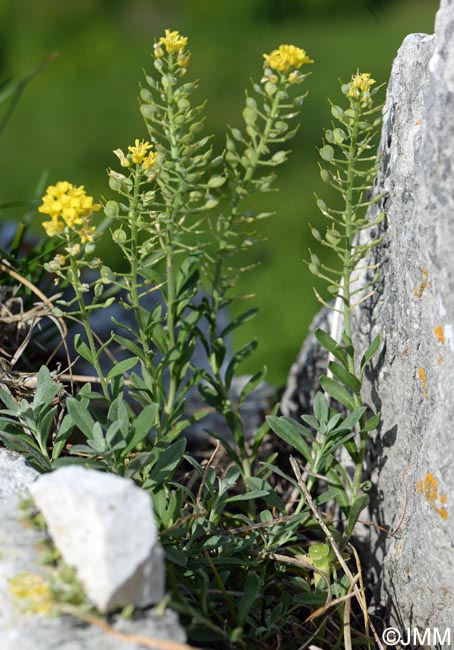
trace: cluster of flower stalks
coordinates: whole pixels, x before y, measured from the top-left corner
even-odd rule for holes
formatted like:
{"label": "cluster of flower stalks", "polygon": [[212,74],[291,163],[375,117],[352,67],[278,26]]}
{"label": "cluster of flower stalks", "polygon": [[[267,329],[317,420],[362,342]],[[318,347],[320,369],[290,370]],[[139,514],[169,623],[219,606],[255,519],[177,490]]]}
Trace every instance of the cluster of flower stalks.
{"label": "cluster of flower stalks", "polygon": [[[240,407],[265,376],[265,368],[248,379],[237,400],[232,400],[232,386],[241,363],[256,350],[255,339],[227,354],[226,338],[256,313],[250,308],[221,327],[221,317],[236,299],[237,279],[248,269],[242,266],[243,253],[256,243],[255,221],[271,215],[250,210],[250,196],[272,190],[274,168],[285,162],[289,153],[285,146],[297,130],[307,66],[313,62],[302,48],[286,44],[264,56],[262,78],[246,93],[242,128],[228,128],[224,150],[216,154],[204,129],[204,104],[193,106],[192,97],[198,83],[187,79],[191,58],[186,37],[168,29],[153,47],[153,73],[147,73],[140,94],[140,108],[148,134],[115,151],[115,165],[107,174],[112,198],[97,203],[84,189],[64,180],[48,187],[38,211],[47,216],[42,225],[51,241],[45,266],[60,287],[72,287],[72,297],[53,302],[53,318],[82,323],[84,335],[75,334],[74,349],[93,369],[92,380],[69,395],[45,366],[40,369],[34,400],[17,402],[5,388],[0,388],[0,439],[7,447],[21,451],[42,472],[73,462],[131,478],[152,496],[167,561],[168,603],[182,615],[191,642],[229,648],[293,648],[314,643],[337,648],[341,634],[350,648],[354,598],[362,625],[364,647],[369,647],[369,620],[350,536],[368,500],[363,469],[368,434],[378,425],[380,415],[371,413],[361,399],[363,372],[381,345],[378,336],[361,355],[352,342],[351,310],[374,290],[379,271],[364,259],[377,241],[362,243],[361,234],[373,225],[365,217],[366,208],[381,197],[369,198],[378,162],[372,148],[381,117],[372,100],[378,89],[370,75],[358,72],[342,88],[344,106],[330,104],[335,124],[327,130],[321,150],[321,177],[340,194],[335,210],[318,198],[318,206],[330,222],[324,236],[312,228],[315,239],[330,250],[332,262],[326,264],[311,252],[308,268],[327,283],[328,297],[318,298],[337,313],[338,335],[318,330],[316,336],[331,356],[311,413],[303,416],[304,424],[276,415],[278,405],[251,440],[246,438]],[[231,435],[225,436],[210,428],[213,444],[208,456],[187,453],[185,429],[214,409],[223,419]],[[99,340],[92,327],[93,313],[115,304],[125,317],[116,319],[106,340]],[[95,254],[99,240],[110,239],[119,268],[111,269]],[[269,428],[286,443],[291,463],[277,464],[276,440]],[[186,406],[189,392],[198,389],[206,406],[189,414]],[[338,461],[341,447],[349,453],[355,470],[351,474]],[[205,351],[204,367],[194,365],[195,345]],[[370,284],[357,288],[357,276],[369,271]],[[147,300],[151,292],[160,292],[150,311]],[[98,225],[94,215],[103,208],[105,219]],[[123,350],[122,361],[115,359],[114,350]],[[336,521],[326,513],[337,512]]]}

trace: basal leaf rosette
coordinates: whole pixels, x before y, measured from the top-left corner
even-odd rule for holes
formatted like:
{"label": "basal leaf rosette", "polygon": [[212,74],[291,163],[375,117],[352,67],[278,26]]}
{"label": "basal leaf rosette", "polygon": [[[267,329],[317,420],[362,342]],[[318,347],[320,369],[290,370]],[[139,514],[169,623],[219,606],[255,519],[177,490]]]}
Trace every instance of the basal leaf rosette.
{"label": "basal leaf rosette", "polygon": [[91,223],[92,213],[101,210],[101,205],[94,202],[93,197],[87,195],[84,186],[76,186],[67,181],[61,181],[48,187],[40,205],[38,209],[39,212],[50,216],[50,220],[42,223],[43,227],[49,237],[59,236],[72,244],[79,242],[83,244],[94,242],[96,228]]}

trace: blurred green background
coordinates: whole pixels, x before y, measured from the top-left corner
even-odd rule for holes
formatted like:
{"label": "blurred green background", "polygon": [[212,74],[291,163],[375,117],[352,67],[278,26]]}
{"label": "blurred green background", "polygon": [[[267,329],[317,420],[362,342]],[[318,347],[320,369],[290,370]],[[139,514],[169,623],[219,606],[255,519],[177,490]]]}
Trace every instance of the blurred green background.
{"label": "blurred green background", "polygon": [[[143,68],[150,69],[152,44],[165,28],[177,29],[190,38],[189,46],[193,55],[190,76],[200,79],[199,99],[208,98],[206,132],[214,134],[214,146],[222,150],[226,124],[240,125],[245,86],[261,76],[262,56],[282,43],[292,43],[306,49],[315,62],[305,88],[310,91],[302,110],[300,131],[292,145],[293,153],[289,162],[278,170],[277,191],[255,201],[256,208],[276,211],[273,217],[260,223],[260,233],[266,240],[254,251],[254,259],[262,262],[260,268],[243,277],[241,291],[256,296],[248,302],[259,307],[259,316],[244,328],[237,343],[256,335],[260,342],[258,354],[242,368],[250,373],[265,363],[269,368],[268,380],[276,386],[282,385],[318,307],[312,291],[313,281],[303,262],[309,246],[323,257],[313,244],[308,226],[323,223],[315,207],[314,192],[326,198],[326,188],[319,179],[316,147],[320,144],[324,127],[331,123],[327,97],[339,98],[339,78],[346,82],[357,69],[370,72],[379,83],[388,79],[393,58],[405,35],[412,32],[432,32],[437,0],[0,0],[0,79],[23,76],[55,50],[58,58],[28,86],[2,138],[0,164],[0,202],[30,199],[43,171],[48,170],[50,183],[64,178],[87,188],[96,198],[109,196],[105,170],[116,161],[111,151],[147,134],[136,103]],[[19,218],[19,210],[2,210],[1,219]],[[38,216],[35,231],[40,232]]]}

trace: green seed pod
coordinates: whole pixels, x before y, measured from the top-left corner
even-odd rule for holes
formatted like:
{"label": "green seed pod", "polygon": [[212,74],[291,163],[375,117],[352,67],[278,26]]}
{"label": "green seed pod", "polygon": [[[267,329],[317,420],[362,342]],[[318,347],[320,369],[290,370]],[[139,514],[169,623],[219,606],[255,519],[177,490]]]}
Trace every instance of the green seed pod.
{"label": "green seed pod", "polygon": [[342,108],[336,105],[333,105],[331,108],[331,112],[334,118],[340,120],[342,120],[344,116],[344,112]]}
{"label": "green seed pod", "polygon": [[119,212],[119,204],[115,201],[112,200],[107,202],[106,206],[104,207],[104,211],[105,215],[109,218],[115,218],[118,216]]}
{"label": "green seed pod", "polygon": [[330,175],[328,171],[322,168],[320,170],[320,175],[323,182],[328,183],[330,180]]}
{"label": "green seed pod", "polygon": [[321,241],[322,239],[322,238],[319,231],[315,228],[311,227],[311,231],[312,235],[316,241]]}
{"label": "green seed pod", "polygon": [[319,153],[322,159],[329,162],[333,160],[334,158],[334,151],[333,147],[329,145],[326,145],[320,149]]}
{"label": "green seed pod", "polygon": [[152,93],[149,89],[145,88],[141,88],[140,93],[140,98],[145,102],[149,104],[153,103],[154,98]]}
{"label": "green seed pod", "polygon": [[277,89],[277,86],[273,83],[268,81],[265,85],[265,91],[267,95],[271,97],[272,96],[276,93]]}
{"label": "green seed pod", "polygon": [[225,183],[226,179],[225,177],[218,175],[216,176],[212,176],[209,180],[207,184],[209,188],[216,188],[220,187]]}
{"label": "green seed pod", "polygon": [[112,233],[112,237],[115,242],[120,244],[125,242],[127,238],[127,236],[123,229],[119,228],[121,229],[117,229]]}

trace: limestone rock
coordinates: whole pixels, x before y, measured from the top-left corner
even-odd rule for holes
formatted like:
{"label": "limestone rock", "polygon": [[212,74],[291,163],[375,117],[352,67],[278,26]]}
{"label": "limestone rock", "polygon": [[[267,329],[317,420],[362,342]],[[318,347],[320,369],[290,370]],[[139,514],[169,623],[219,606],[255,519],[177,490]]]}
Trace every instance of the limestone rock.
{"label": "limestone rock", "polygon": [[0,499],[2,500],[10,497],[27,494],[28,488],[36,479],[40,475],[34,469],[26,465],[25,458],[21,455],[15,452],[0,448]]}
{"label": "limestone rock", "polygon": [[454,0],[442,0],[433,36],[418,34],[407,36],[394,63],[388,90],[381,141],[382,163],[375,191],[388,193],[383,204],[370,211],[371,219],[377,209],[386,209],[385,240],[371,261],[382,261],[382,277],[378,292],[357,314],[357,343],[363,350],[374,335],[381,331],[384,342],[382,353],[367,381],[364,397],[382,413],[381,428],[371,445],[372,519],[388,530],[399,529],[394,536],[375,533],[372,551],[376,564],[378,592],[401,627],[449,627],[454,620],[454,441],[452,431],[454,419],[454,16]]}
{"label": "limestone rock", "polygon": [[301,415],[312,413],[312,406],[315,395],[320,388],[319,383],[320,377],[326,373],[328,358],[328,352],[320,346],[314,334],[315,329],[319,328],[329,332],[331,328],[333,312],[324,306],[315,316],[310,326],[308,335],[303,344],[296,360],[292,365],[280,403],[280,410],[282,415],[299,420]]}
{"label": "limestone rock", "polygon": [[[387,93],[380,147],[382,160],[374,192],[386,195],[368,214],[372,221],[382,209],[388,216],[370,237],[384,236],[384,243],[371,251],[370,264],[381,262],[381,279],[376,294],[357,310],[354,327],[357,349],[362,353],[378,332],[382,334],[383,346],[379,357],[367,374],[364,389],[364,401],[382,413],[382,424],[370,443],[367,469],[373,485],[370,518],[393,535],[372,528],[369,558],[372,565],[369,583],[375,579],[375,605],[381,602],[387,609],[387,618],[403,633],[409,628],[438,628],[442,636],[454,620],[454,440],[452,430],[454,412],[454,0],[443,0],[436,19],[434,35],[412,34],[405,39],[394,62]],[[296,417],[307,408],[307,402],[316,387],[310,385],[311,377],[317,382],[323,357],[315,338],[310,336],[292,370],[282,406],[284,414]],[[317,318],[323,319],[324,309]]]}
{"label": "limestone rock", "polygon": [[164,597],[164,564],[150,497],[147,493],[136,486],[131,480],[76,466],[67,466],[40,477],[30,488],[32,497],[45,518],[49,533],[66,563],[73,567],[84,587],[85,593],[101,612],[105,612],[130,604],[142,607],[159,602]]}
{"label": "limestone rock", "polygon": [[[166,610],[161,616],[152,610],[143,611],[134,620],[124,620],[119,615],[109,616],[110,634],[92,625],[86,625],[76,618],[67,615],[54,618],[48,618],[27,608],[27,599],[20,599],[12,591],[10,581],[24,574],[47,579],[50,569],[40,565],[38,546],[43,534],[36,530],[25,526],[18,520],[17,504],[19,496],[25,494],[27,486],[34,482],[38,475],[34,470],[26,466],[21,455],[0,448],[0,650],[141,650],[144,646],[139,643],[138,637],[156,640],[156,649],[160,650],[171,642],[176,650],[180,647],[184,650],[185,635],[174,612]],[[118,632],[129,635],[129,640],[118,636]],[[159,645],[159,639],[165,643]]]}

